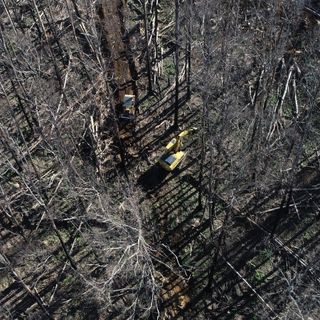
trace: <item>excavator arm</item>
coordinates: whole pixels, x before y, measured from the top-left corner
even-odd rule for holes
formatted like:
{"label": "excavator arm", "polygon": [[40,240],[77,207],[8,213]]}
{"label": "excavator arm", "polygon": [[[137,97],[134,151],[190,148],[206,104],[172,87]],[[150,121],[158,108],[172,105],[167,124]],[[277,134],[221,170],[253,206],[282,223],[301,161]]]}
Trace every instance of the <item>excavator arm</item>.
{"label": "excavator arm", "polygon": [[166,145],[166,149],[175,153],[181,150],[182,144],[182,138],[186,136],[190,133],[196,131],[194,130],[198,130],[196,128],[192,127],[191,129],[185,130],[181,132]]}

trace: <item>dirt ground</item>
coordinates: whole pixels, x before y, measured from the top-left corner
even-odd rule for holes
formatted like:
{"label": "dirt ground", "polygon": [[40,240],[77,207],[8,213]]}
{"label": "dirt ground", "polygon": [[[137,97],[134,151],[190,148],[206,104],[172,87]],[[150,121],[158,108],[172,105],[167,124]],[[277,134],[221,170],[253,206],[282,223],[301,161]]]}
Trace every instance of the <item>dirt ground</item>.
{"label": "dirt ground", "polygon": [[125,6],[122,0],[114,0],[110,1],[102,1],[102,9],[100,13],[100,17],[103,22],[104,33],[106,38],[106,44],[110,53],[110,60],[112,65],[114,80],[117,84],[119,91],[119,102],[122,101],[124,94],[133,94],[132,82],[133,76],[130,69],[130,64],[128,58],[128,52],[130,48],[128,46],[123,40],[125,32],[125,23],[124,18],[125,12]]}

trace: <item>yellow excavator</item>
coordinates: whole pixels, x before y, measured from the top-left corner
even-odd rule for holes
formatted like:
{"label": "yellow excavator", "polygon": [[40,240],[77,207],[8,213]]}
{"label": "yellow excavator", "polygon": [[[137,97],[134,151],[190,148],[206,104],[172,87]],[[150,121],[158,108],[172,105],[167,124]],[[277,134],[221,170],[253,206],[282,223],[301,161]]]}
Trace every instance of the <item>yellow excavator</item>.
{"label": "yellow excavator", "polygon": [[181,139],[191,133],[197,130],[197,128],[192,127],[192,128],[185,130],[181,132],[166,145],[166,152],[160,157],[159,162],[160,166],[166,170],[169,171],[173,171],[181,162],[185,156],[185,152],[181,151],[182,143]]}

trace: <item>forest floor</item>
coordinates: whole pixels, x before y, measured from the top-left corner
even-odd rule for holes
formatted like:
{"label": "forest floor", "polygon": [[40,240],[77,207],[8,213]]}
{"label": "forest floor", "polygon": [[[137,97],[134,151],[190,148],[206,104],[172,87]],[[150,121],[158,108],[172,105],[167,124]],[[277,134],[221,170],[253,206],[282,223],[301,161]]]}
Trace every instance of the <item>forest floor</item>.
{"label": "forest floor", "polygon": [[[166,99],[157,101],[152,96],[145,100],[138,118],[137,137],[139,156],[129,167],[134,168],[132,176],[144,190],[146,195],[141,201],[151,202],[153,215],[150,219],[151,230],[157,230],[153,240],[160,245],[166,267],[161,264],[159,268],[164,276],[162,293],[164,313],[163,319],[253,319],[267,313],[270,318],[277,318],[292,308],[292,313],[299,312],[294,298],[297,293],[301,298],[299,309],[307,297],[320,285],[320,267],[317,255],[320,248],[318,241],[319,236],[320,216],[316,204],[319,200],[317,189],[319,182],[319,165],[317,157],[305,163],[300,173],[300,185],[293,192],[288,212],[284,213],[285,205],[273,194],[264,199],[260,199],[258,219],[251,217],[255,203],[250,203],[251,195],[244,195],[245,201],[240,205],[226,203],[222,194],[215,194],[215,212],[214,221],[211,227],[208,212],[198,206],[198,191],[206,185],[206,180],[199,184],[200,139],[198,135],[188,137],[184,146],[187,156],[179,168],[171,173],[165,171],[156,163],[164,150],[164,146],[178,131],[172,132],[171,126],[173,115],[174,91],[169,89],[162,94]],[[180,129],[200,125],[200,117],[201,99],[194,95],[189,102],[182,97],[179,117]],[[320,315],[316,307],[310,314],[315,319]],[[209,167],[205,164],[206,172],[203,176],[208,179]],[[289,292],[291,285],[293,292],[282,296],[280,292]],[[216,163],[221,168],[224,163]]]}
{"label": "forest floor", "polygon": [[[295,284],[294,290],[306,298],[319,284],[320,269],[317,253],[320,248],[318,242],[320,226],[319,215],[314,205],[320,199],[316,187],[319,183],[319,173],[317,160],[306,165],[306,169],[300,173],[303,178],[299,188],[293,192],[289,213],[284,214],[276,197],[271,195],[266,199],[259,199],[265,203],[259,207],[260,212],[258,220],[252,220],[247,214],[249,205],[238,208],[224,201],[222,195],[217,195],[216,211],[212,231],[208,215],[198,205],[198,191],[202,186],[198,184],[200,152],[198,141],[199,137],[191,137],[186,144],[187,156],[179,169],[172,173],[166,172],[156,164],[160,156],[165,142],[174,134],[164,121],[170,122],[170,102],[165,106],[160,102],[154,109],[150,108],[147,113],[154,115],[145,121],[150,127],[141,128],[140,145],[147,160],[140,158],[137,164],[139,168],[135,173],[142,172],[137,181],[146,192],[146,196],[152,204],[153,216],[150,221],[158,232],[154,240],[162,246],[167,258],[166,262],[176,273],[159,265],[165,276],[163,280],[163,304],[167,319],[207,319],[208,316],[217,319],[237,319],[257,316],[261,310],[267,309],[270,317],[278,317],[287,307],[295,309],[294,301],[287,300],[278,293],[288,291],[288,283]],[[184,129],[199,124],[200,99],[193,98],[180,108],[180,122]],[[316,318],[320,314],[316,312],[312,315]],[[217,252],[219,245],[224,249]],[[272,227],[278,222],[276,230]],[[214,239],[210,240],[210,231]],[[220,233],[223,225],[224,233]],[[172,251],[166,250],[167,245]]]}
{"label": "forest floor", "polygon": [[[150,231],[155,232],[153,241],[160,246],[164,263],[158,266],[163,276],[162,280],[163,286],[162,293],[164,313],[163,319],[207,319],[208,317],[220,319],[239,319],[243,317],[253,317],[266,308],[270,317],[278,317],[287,307],[295,309],[294,302],[281,297],[279,292],[288,290],[288,283],[297,283],[295,288],[305,299],[319,283],[319,265],[311,263],[318,262],[317,253],[320,248],[318,242],[320,222],[318,213],[310,200],[310,194],[315,204],[319,199],[317,188],[313,189],[319,182],[319,175],[317,159],[305,164],[305,169],[300,172],[301,183],[298,189],[293,192],[289,213],[284,214],[278,199],[273,195],[261,200],[259,220],[253,220],[246,214],[252,205],[248,199],[240,208],[225,202],[222,195],[216,195],[216,211],[213,225],[211,229],[208,213],[198,206],[198,191],[207,184],[204,180],[200,186],[198,181],[199,173],[200,147],[198,135],[188,137],[183,145],[188,154],[180,167],[172,173],[167,172],[156,163],[164,150],[164,145],[181,130],[200,124],[201,99],[195,95],[187,102],[182,94],[179,115],[180,130],[172,131],[172,123],[174,107],[174,91],[172,87],[163,92],[164,99],[157,99],[152,96],[144,97],[137,120],[136,145],[137,154],[128,165],[130,176],[144,190],[145,195],[140,201],[152,206],[152,217],[150,217]],[[272,228],[277,220],[276,231]],[[297,279],[298,272],[303,279]],[[215,250],[222,245],[223,250]],[[204,173],[206,180],[209,174]],[[211,233],[214,237],[209,241]]]}

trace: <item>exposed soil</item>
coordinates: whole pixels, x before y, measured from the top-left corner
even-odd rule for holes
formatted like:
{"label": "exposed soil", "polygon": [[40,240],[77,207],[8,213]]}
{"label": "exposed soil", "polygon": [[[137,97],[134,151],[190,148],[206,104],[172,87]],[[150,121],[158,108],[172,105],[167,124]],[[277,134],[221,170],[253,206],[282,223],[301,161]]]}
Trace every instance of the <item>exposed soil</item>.
{"label": "exposed soil", "polygon": [[130,61],[130,48],[128,42],[124,42],[125,28],[124,14],[125,8],[124,0],[113,0],[111,1],[102,1],[101,8],[99,11],[99,15],[103,25],[103,29],[106,42],[106,46],[109,53],[113,71],[112,75],[117,88],[118,103],[120,103],[125,94],[134,94],[134,80],[136,76],[134,72],[135,68],[131,59]]}

